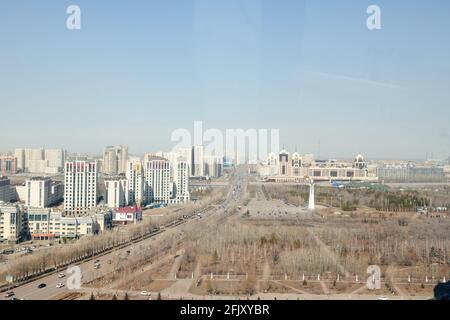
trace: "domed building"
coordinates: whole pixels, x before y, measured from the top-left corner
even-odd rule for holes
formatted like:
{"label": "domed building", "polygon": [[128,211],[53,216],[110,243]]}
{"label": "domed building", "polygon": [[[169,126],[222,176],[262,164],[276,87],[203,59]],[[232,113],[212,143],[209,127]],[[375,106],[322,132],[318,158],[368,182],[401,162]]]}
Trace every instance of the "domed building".
{"label": "domed building", "polygon": [[353,167],[361,170],[366,169],[367,169],[367,163],[364,159],[363,155],[359,154],[355,157],[355,158],[354,162]]}

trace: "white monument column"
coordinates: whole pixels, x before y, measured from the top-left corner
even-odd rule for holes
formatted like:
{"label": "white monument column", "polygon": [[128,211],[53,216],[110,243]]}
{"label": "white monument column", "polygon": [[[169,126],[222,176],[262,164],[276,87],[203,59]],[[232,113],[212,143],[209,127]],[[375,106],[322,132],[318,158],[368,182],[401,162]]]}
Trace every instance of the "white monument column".
{"label": "white monument column", "polygon": [[308,209],[310,210],[314,210],[315,208],[314,191],[314,182],[312,179],[310,182],[309,198]]}

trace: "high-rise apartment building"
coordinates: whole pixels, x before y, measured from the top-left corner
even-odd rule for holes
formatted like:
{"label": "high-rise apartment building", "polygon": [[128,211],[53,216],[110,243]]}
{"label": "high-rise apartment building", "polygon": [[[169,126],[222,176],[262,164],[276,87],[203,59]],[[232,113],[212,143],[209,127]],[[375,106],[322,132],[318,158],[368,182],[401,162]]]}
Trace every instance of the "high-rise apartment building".
{"label": "high-rise apartment building", "polygon": [[54,174],[62,172],[64,167],[64,163],[66,155],[66,151],[61,149],[24,149],[20,148],[15,150],[15,157],[17,160],[17,170],[25,172],[36,173]]}
{"label": "high-rise apartment building", "polygon": [[223,169],[223,159],[220,157],[213,156],[209,155],[205,155],[204,158],[204,175],[208,177],[215,178],[219,177],[222,175]]}
{"label": "high-rise apartment building", "polygon": [[25,171],[25,154],[24,149],[15,149],[14,156],[15,157],[17,161],[17,165],[16,169],[19,171]]}
{"label": "high-rise apartment building", "polygon": [[174,180],[174,194],[176,198],[177,202],[185,202],[189,201],[190,197],[189,188],[189,173],[190,169],[187,161],[179,160],[176,165],[177,165],[177,173]]}
{"label": "high-rise apartment building", "polygon": [[[45,149],[44,152],[44,156],[46,164],[46,173],[56,173],[61,172],[63,171],[66,155],[66,151],[61,149]],[[49,172],[52,171],[54,172]]]}
{"label": "high-rise apartment building", "polygon": [[4,202],[6,203],[14,201],[17,197],[16,196],[15,188],[10,185],[10,179],[6,177],[0,177],[0,202]]}
{"label": "high-rise apartment building", "polygon": [[0,155],[0,176],[8,176],[16,173],[17,171],[17,160],[14,156],[6,155]]}
{"label": "high-rise apartment building", "polygon": [[126,177],[128,181],[128,202],[132,205],[136,205],[140,206],[143,202],[144,198],[143,199],[144,174],[142,162],[139,160],[132,160],[127,162]]}
{"label": "high-rise apartment building", "polygon": [[25,182],[25,192],[24,198],[25,206],[29,207],[40,208],[46,208],[62,200],[64,195],[63,192],[63,187],[62,183],[53,181],[47,177],[35,177],[30,179]]}
{"label": "high-rise apartment building", "polygon": [[146,203],[168,204],[172,195],[173,187],[170,177],[170,163],[168,159],[156,156],[151,157],[147,157],[146,161],[144,161],[144,198]]}
{"label": "high-rise apartment building", "polygon": [[121,174],[125,174],[127,169],[128,153],[128,146],[109,146],[105,148],[103,156],[103,173],[111,175]]}
{"label": "high-rise apartment building", "polygon": [[187,162],[189,169],[189,176],[193,175],[192,174],[192,149],[190,148],[182,148],[177,151],[178,155],[178,159],[182,160]]}
{"label": "high-rise apartment building", "polygon": [[105,179],[105,195],[104,200],[106,206],[112,209],[123,207],[128,205],[129,191],[128,181],[125,176],[116,176],[118,177],[113,177]]}
{"label": "high-rise apartment building", "polygon": [[193,146],[192,149],[192,176],[201,177],[199,176],[204,176],[204,161],[203,146]]}
{"label": "high-rise apartment building", "polygon": [[90,162],[84,161],[65,162],[65,175],[64,210],[67,215],[73,215],[77,216],[82,215],[86,215],[88,211],[97,206],[97,190],[98,176],[97,163],[94,161]]}
{"label": "high-rise apartment building", "polygon": [[118,161],[115,149],[111,147],[107,147],[104,151],[103,157],[102,170],[103,173],[111,175],[114,175],[118,173]]}

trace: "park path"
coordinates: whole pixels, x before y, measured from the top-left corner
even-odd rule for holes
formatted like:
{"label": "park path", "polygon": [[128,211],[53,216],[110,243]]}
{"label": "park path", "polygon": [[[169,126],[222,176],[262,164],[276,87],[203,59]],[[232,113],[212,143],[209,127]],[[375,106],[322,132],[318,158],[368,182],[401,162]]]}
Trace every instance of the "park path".
{"label": "park path", "polygon": [[184,257],[185,251],[183,248],[176,253],[176,256],[173,263],[170,271],[168,275],[168,279],[176,279],[176,276],[180,268],[183,257]]}
{"label": "park path", "polygon": [[307,292],[297,288],[284,283],[278,280],[272,280],[272,282],[290,289],[298,293],[308,295],[306,294],[310,294]]}

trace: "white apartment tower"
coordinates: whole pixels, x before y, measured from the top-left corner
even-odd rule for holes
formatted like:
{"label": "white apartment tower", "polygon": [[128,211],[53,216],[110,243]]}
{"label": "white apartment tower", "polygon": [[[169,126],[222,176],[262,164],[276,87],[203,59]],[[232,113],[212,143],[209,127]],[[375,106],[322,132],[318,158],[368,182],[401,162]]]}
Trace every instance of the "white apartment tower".
{"label": "white apartment tower", "polygon": [[104,152],[103,159],[102,172],[106,174],[114,175],[118,173],[118,163],[115,150],[111,148],[107,148]]}
{"label": "white apartment tower", "polygon": [[74,161],[65,163],[65,183],[64,210],[67,215],[81,216],[85,215],[93,208],[97,206],[97,185],[98,179],[97,162],[79,161]]}
{"label": "white apartment tower", "polygon": [[174,188],[175,188],[174,192],[176,196],[177,201],[180,202],[185,202],[189,201],[190,197],[189,190],[189,173],[190,169],[189,165],[187,161],[179,160],[177,163],[177,174],[174,180],[175,184]]}
{"label": "white apartment tower", "polygon": [[15,156],[17,159],[17,170],[27,172],[34,173],[38,173],[55,174],[63,171],[64,164],[66,155],[66,151],[62,149],[24,149],[20,148],[15,150]]}
{"label": "white apartment tower", "polygon": [[171,183],[170,174],[170,163],[167,159],[160,157],[155,156],[151,157],[149,156],[144,163],[144,198],[146,203],[157,203],[166,204],[170,202],[173,187]]}
{"label": "white apartment tower", "polygon": [[177,151],[179,158],[180,159],[187,162],[189,169],[189,176],[193,175],[192,174],[192,149],[190,148],[182,148]]}
{"label": "white apartment tower", "polygon": [[109,146],[105,148],[103,158],[103,173],[112,175],[121,174],[125,174],[127,169],[128,153],[128,147],[120,145],[121,146]]}
{"label": "white apartment tower", "polygon": [[126,177],[128,181],[128,201],[130,205],[136,205],[140,206],[143,202],[143,194],[144,178],[142,162],[139,160],[127,161]]}
{"label": "white apartment tower", "polygon": [[192,176],[198,176],[196,177],[204,176],[204,161],[203,146],[193,146],[192,151]]}
{"label": "white apartment tower", "polygon": [[106,206],[112,209],[123,207],[128,205],[128,181],[125,176],[119,176],[117,177],[105,179],[105,196],[104,200]]}
{"label": "white apartment tower", "polygon": [[25,206],[29,207],[42,208],[46,208],[50,203],[52,187],[52,182],[50,178],[33,178],[26,181],[25,186]]}

